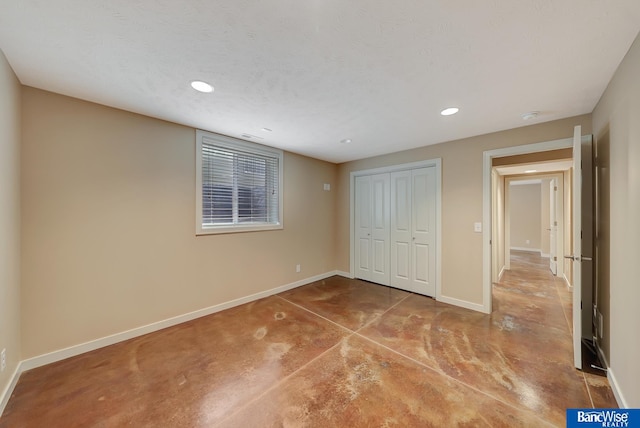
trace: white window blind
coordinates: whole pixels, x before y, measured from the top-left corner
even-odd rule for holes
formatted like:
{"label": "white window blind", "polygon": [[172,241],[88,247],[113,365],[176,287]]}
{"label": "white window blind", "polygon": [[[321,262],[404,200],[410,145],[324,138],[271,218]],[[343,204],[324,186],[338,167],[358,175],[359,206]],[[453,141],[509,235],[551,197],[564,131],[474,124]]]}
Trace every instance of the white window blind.
{"label": "white window blind", "polygon": [[271,229],[282,227],[281,211],[281,187],[282,151],[246,142],[199,131],[197,136],[198,156],[198,192],[199,203],[197,208],[199,212],[197,228],[198,234]]}

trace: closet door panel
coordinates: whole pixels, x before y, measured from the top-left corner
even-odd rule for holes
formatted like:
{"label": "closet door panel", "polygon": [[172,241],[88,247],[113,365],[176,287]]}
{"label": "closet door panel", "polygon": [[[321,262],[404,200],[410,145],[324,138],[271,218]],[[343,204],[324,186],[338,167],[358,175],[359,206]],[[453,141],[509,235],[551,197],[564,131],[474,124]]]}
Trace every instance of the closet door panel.
{"label": "closet door panel", "polygon": [[390,197],[391,205],[390,249],[391,255],[391,264],[390,285],[399,288],[412,291],[411,266],[411,223],[412,219],[411,208],[411,171],[392,172],[390,176],[391,184],[391,193]]}
{"label": "closet door panel", "polygon": [[436,235],[435,224],[436,180],[434,167],[428,167],[412,170],[412,199],[413,203],[412,218],[412,267],[413,287],[415,292],[435,297],[435,241]]}
{"label": "closet door panel", "polygon": [[371,280],[371,253],[370,249],[372,244],[371,229],[371,177],[366,176],[356,177],[355,188],[355,235],[356,240],[355,253],[355,276],[362,279]]}
{"label": "closet door panel", "polygon": [[389,174],[380,174],[371,176],[372,198],[371,214],[373,215],[371,232],[372,240],[371,254],[372,266],[371,275],[369,280],[384,285],[389,285],[389,266],[390,262],[389,245],[390,209],[389,193],[390,193],[389,182]]}

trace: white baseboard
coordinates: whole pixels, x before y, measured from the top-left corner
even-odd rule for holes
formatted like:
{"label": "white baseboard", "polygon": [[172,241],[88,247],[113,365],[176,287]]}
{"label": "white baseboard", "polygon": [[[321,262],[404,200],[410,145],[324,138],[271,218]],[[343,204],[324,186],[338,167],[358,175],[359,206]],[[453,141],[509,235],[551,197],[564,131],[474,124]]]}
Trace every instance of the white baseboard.
{"label": "white baseboard", "polygon": [[510,247],[510,250],[513,251],[519,251],[532,252],[536,252],[541,254],[541,250],[537,248],[523,247]]}
{"label": "white baseboard", "polygon": [[620,408],[629,408],[628,403],[625,399],[620,390],[616,377],[611,369],[608,361],[597,341],[596,342],[596,347],[599,357],[601,361],[604,365],[607,370],[607,378],[608,380],[617,403]]}
{"label": "white baseboard", "polygon": [[497,277],[498,283],[502,278],[502,277],[504,274],[506,270],[506,266],[503,266],[498,275],[498,279]]}
{"label": "white baseboard", "polygon": [[326,273],[307,278],[261,292],[216,305],[191,312],[115,334],[48,353],[21,361],[21,372],[35,368],[94,350],[133,338],[218,312],[295,288],[336,275],[337,271],[331,271]]}
{"label": "white baseboard", "polygon": [[484,306],[481,304],[471,302],[441,295],[435,300],[445,303],[476,311],[486,313]]}
{"label": "white baseboard", "polygon": [[540,252],[540,256],[543,258],[550,258],[550,254],[546,253],[544,253]]}
{"label": "white baseboard", "polygon": [[624,397],[621,390],[620,391],[619,385],[612,369],[609,367],[607,371],[607,376],[615,398],[617,403],[620,408],[629,408],[629,405],[627,401]]}
{"label": "white baseboard", "polygon": [[336,271],[336,275],[337,275],[351,279],[355,278],[354,277],[350,272],[342,271]]}
{"label": "white baseboard", "polygon": [[611,371],[609,363],[600,346],[598,341],[596,339],[596,347],[598,354],[600,360],[606,369],[607,371],[607,377],[617,403],[620,408],[624,408],[623,404],[622,395],[618,387],[617,382]]}
{"label": "white baseboard", "polygon": [[16,367],[10,381],[3,391],[0,397],[0,416],[2,415],[7,404],[11,396],[21,374],[24,370],[20,361]]}

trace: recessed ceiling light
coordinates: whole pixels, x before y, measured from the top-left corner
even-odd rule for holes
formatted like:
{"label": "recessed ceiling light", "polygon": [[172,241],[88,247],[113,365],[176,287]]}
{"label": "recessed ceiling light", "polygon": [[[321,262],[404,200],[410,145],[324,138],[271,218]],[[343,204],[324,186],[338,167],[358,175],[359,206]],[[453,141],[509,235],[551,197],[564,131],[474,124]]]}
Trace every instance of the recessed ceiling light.
{"label": "recessed ceiling light", "polygon": [[191,84],[192,88],[200,92],[206,93],[210,93],[214,91],[214,87],[209,84],[205,82],[201,81],[192,81]]}
{"label": "recessed ceiling light", "polygon": [[522,114],[521,116],[523,120],[529,120],[537,118],[540,113],[541,112],[536,111],[533,111]]}
{"label": "recessed ceiling light", "polygon": [[538,171],[534,169],[533,169],[531,170],[525,170],[525,173],[533,173]]}
{"label": "recessed ceiling light", "polygon": [[262,128],[262,131],[268,132],[272,132],[272,129],[268,128],[264,127],[266,128]]}
{"label": "recessed ceiling light", "polygon": [[350,143],[353,141],[350,139],[344,139],[340,141],[341,143],[346,144]]}
{"label": "recessed ceiling light", "polygon": [[444,116],[447,116],[455,114],[459,111],[459,108],[455,107],[450,107],[441,111],[440,114]]}

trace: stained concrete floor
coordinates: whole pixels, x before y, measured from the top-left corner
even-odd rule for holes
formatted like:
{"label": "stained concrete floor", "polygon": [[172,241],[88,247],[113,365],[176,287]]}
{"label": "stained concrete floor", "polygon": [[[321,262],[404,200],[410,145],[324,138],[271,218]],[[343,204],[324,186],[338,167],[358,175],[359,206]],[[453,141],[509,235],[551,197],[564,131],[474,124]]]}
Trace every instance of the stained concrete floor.
{"label": "stained concrete floor", "polygon": [[23,373],[0,420],[0,427],[274,427],[278,426],[333,427],[564,426],[567,407],[616,407],[607,379],[578,371],[572,367],[571,296],[563,282],[551,276],[544,259],[529,253],[515,252],[511,268],[493,288],[494,310],[491,316],[441,303],[427,297],[338,276]]}

